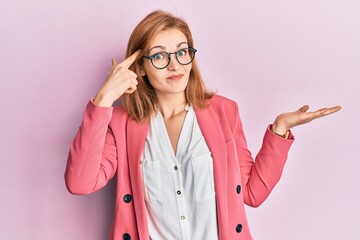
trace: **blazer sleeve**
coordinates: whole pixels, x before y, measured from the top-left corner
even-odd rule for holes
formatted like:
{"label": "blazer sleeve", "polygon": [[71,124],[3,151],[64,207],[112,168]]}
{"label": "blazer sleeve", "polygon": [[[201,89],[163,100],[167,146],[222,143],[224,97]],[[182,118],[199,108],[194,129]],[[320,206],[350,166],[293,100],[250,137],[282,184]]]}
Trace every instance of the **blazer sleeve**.
{"label": "blazer sleeve", "polygon": [[262,145],[254,161],[249,150],[248,149],[241,121],[237,104],[235,102],[235,121],[234,134],[237,150],[240,167],[243,188],[244,200],[247,205],[254,207],[258,207],[263,203],[277,183],[281,176],[288,154],[288,152],[294,140],[294,138],[291,132],[288,139],[283,138],[271,132],[270,129],[271,125],[268,126],[264,136]]}
{"label": "blazer sleeve", "polygon": [[67,188],[71,194],[89,194],[105,186],[110,179],[114,176],[117,168],[117,156],[115,139],[112,131],[109,126],[112,116],[113,107],[101,107],[94,105],[92,98],[86,106],[81,124],[70,147],[65,174],[65,180]]}

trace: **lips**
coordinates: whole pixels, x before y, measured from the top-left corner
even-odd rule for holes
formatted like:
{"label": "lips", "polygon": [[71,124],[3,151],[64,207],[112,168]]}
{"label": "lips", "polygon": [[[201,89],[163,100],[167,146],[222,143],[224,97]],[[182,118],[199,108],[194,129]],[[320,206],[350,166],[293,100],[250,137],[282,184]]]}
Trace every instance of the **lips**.
{"label": "lips", "polygon": [[167,78],[167,79],[172,80],[177,80],[183,77],[185,75],[183,74],[180,74],[176,75],[172,75],[168,77]]}

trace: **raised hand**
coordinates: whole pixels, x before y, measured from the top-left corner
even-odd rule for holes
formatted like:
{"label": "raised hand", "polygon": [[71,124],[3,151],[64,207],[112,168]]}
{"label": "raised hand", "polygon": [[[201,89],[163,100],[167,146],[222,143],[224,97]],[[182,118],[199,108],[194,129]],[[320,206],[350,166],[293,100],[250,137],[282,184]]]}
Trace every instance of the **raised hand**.
{"label": "raised hand", "polygon": [[313,112],[306,112],[309,108],[308,104],[303,106],[298,110],[294,112],[283,113],[277,116],[272,126],[272,131],[277,134],[283,136],[287,131],[293,127],[307,123],[315,119],[329,115],[338,111],[341,109],[341,106],[337,106],[329,108],[322,108]]}
{"label": "raised hand", "polygon": [[130,56],[120,63],[117,63],[115,59],[112,59],[112,67],[109,72],[103,85],[99,90],[94,99],[94,104],[99,106],[108,107],[112,106],[113,102],[117,100],[120,96],[126,93],[130,94],[134,92],[138,83],[137,78],[137,74],[128,69],[136,60],[139,56],[141,50],[137,50],[135,53]]}

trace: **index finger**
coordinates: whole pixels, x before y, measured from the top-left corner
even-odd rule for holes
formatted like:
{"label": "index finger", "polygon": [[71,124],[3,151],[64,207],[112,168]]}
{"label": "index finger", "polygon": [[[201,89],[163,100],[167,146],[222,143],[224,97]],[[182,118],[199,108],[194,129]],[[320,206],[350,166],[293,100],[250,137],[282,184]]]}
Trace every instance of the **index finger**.
{"label": "index finger", "polygon": [[130,56],[121,62],[119,65],[124,67],[128,68],[133,64],[140,54],[141,50],[139,49]]}

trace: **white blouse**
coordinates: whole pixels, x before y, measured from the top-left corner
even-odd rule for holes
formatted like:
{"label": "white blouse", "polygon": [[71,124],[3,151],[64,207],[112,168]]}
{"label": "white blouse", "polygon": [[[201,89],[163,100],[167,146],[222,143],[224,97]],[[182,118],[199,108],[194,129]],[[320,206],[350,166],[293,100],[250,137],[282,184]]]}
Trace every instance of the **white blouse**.
{"label": "white blouse", "polygon": [[150,239],[155,240],[201,240],[205,239],[210,240],[218,240],[218,236],[215,193],[212,157],[198,124],[195,113],[192,107],[188,105],[185,109],[187,112],[180,135],[177,147],[176,154],[174,154],[161,112],[157,111],[151,119],[141,160],[141,167],[144,190],[147,217],[149,228]]}

